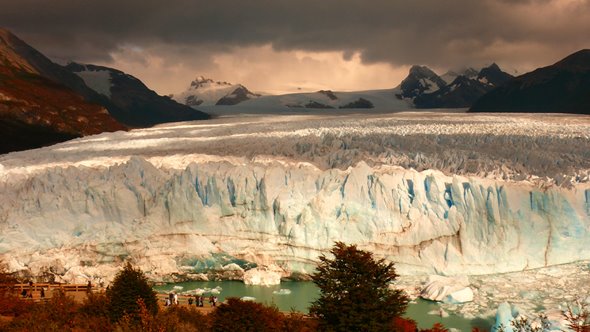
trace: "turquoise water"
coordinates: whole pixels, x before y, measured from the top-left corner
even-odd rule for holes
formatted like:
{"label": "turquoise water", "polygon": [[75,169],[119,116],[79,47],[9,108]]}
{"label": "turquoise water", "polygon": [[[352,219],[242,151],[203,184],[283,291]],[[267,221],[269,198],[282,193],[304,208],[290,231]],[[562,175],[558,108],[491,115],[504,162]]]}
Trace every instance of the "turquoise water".
{"label": "turquoise water", "polygon": [[[215,295],[223,302],[227,297],[253,297],[258,302],[268,305],[274,305],[280,310],[286,312],[293,310],[301,312],[307,313],[310,303],[319,297],[319,289],[311,282],[292,282],[287,281],[275,286],[258,286],[246,285],[240,281],[211,281],[207,282],[186,282],[162,285],[153,287],[156,291],[167,293],[175,289],[180,294],[183,292],[199,289],[213,289],[220,286],[220,293]],[[420,328],[426,328],[430,327],[435,323],[441,323],[448,328],[455,328],[464,331],[470,331],[473,326],[489,328],[492,322],[481,320],[469,320],[459,316],[451,315],[449,317],[443,318],[438,315],[430,315],[429,312],[439,310],[439,306],[434,302],[422,300],[417,300],[410,304],[407,311],[407,316],[417,321]],[[291,293],[282,295],[277,293],[282,289],[288,289]],[[211,293],[204,293],[205,297],[211,295]]]}

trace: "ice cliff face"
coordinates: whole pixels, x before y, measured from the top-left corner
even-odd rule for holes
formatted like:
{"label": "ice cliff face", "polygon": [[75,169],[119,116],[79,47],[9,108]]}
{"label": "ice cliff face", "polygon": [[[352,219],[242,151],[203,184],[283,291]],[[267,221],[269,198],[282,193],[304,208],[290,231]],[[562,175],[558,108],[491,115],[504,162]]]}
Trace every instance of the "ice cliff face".
{"label": "ice cliff face", "polygon": [[[311,117],[235,120],[164,126],[125,133],[104,134],[34,151],[6,155],[0,159],[2,178],[0,186],[0,257],[13,270],[70,281],[111,277],[123,259],[132,259],[155,280],[186,278],[233,263],[245,268],[275,264],[283,269],[283,275],[312,272],[318,255],[327,251],[336,240],[354,244],[397,263],[398,271],[405,274],[480,274],[521,270],[590,258],[590,186],[588,182],[589,119],[567,116],[526,119],[521,116],[427,115],[412,114],[392,116],[335,118]],[[495,159],[504,152],[494,146],[511,139],[523,153],[496,166]],[[533,156],[521,146],[540,146],[546,153]],[[468,169],[469,156],[479,158],[476,170]],[[477,133],[478,125],[491,133]],[[416,156],[405,151],[415,146]],[[403,164],[406,156],[413,164]],[[433,131],[440,131],[431,142]],[[514,130],[527,127],[529,132]]]}

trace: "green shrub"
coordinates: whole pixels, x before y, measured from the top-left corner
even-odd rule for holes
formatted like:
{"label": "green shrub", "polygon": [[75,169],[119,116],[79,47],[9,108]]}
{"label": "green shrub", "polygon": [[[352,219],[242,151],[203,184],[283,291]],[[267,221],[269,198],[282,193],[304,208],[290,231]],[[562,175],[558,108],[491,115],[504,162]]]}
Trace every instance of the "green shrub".
{"label": "green shrub", "polygon": [[148,283],[147,279],[141,270],[135,268],[128,262],[122,271],[117,274],[113,282],[107,291],[108,305],[109,316],[114,323],[125,315],[137,316],[140,308],[138,304],[138,300],[142,300],[146,308],[150,314],[155,315],[158,311],[158,306],[156,294]]}
{"label": "green shrub", "polygon": [[316,273],[312,274],[312,279],[320,289],[322,295],[310,306],[310,314],[318,319],[319,329],[323,331],[390,331],[393,319],[402,315],[407,307],[408,299],[401,291],[390,288],[390,284],[397,278],[393,263],[385,263],[383,259],[375,260],[370,252],[360,250],[354,245],[348,246],[341,242],[337,242],[331,250],[332,258],[328,258],[324,255],[319,257],[320,261]]}

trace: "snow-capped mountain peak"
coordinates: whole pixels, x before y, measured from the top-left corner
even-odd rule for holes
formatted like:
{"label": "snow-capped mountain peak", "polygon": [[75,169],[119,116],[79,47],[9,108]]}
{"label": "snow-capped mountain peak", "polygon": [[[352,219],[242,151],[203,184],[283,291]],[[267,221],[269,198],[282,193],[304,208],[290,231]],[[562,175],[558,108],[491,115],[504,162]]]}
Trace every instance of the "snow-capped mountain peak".
{"label": "snow-capped mountain peak", "polygon": [[172,98],[180,103],[193,107],[198,106],[225,105],[234,105],[246,100],[258,97],[259,95],[253,93],[241,84],[234,84],[223,81],[218,81],[202,76],[197,76],[190,84],[189,88],[183,92],[172,95]]}
{"label": "snow-capped mountain peak", "polygon": [[[504,83],[512,78],[512,76],[502,71],[495,63],[488,67],[481,69],[479,72],[473,68],[469,68],[458,71],[449,71],[438,78],[445,83],[443,86],[434,87],[422,84],[428,80],[436,82],[436,75],[425,67],[413,67],[408,76],[402,83],[403,97],[412,98],[414,105],[418,108],[454,108],[469,107],[476,100],[495,87]],[[423,76],[431,75],[427,78]],[[428,86],[427,90],[423,87]]]}
{"label": "snow-capped mountain peak", "polygon": [[400,87],[402,91],[401,96],[405,98],[413,98],[424,93],[432,93],[447,85],[448,84],[432,70],[425,66],[414,65],[411,68],[407,77],[401,82]]}
{"label": "snow-capped mountain peak", "polygon": [[189,89],[193,89],[210,87],[210,85],[219,86],[232,86],[232,84],[227,82],[223,82],[217,81],[216,83],[213,79],[204,77],[205,76],[197,76],[194,81],[191,82],[190,87]]}

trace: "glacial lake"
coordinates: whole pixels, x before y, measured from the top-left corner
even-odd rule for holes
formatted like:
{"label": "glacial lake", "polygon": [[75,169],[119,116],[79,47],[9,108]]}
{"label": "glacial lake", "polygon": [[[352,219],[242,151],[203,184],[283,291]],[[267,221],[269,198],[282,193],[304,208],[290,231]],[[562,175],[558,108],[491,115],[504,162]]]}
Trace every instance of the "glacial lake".
{"label": "glacial lake", "polygon": [[[215,294],[221,302],[230,297],[247,297],[252,298],[256,301],[268,305],[274,305],[283,312],[296,311],[307,313],[310,303],[319,296],[319,290],[313,282],[303,282],[287,281],[275,286],[260,286],[246,285],[240,281],[211,281],[207,282],[188,282],[160,285],[153,287],[157,291],[163,293],[175,291],[179,294],[194,294],[193,290],[202,289],[216,289],[220,294]],[[439,312],[440,308],[439,303],[418,299],[410,303],[406,315],[416,321],[420,328],[427,328],[438,322],[449,328],[454,328],[463,331],[470,331],[473,326],[484,327],[489,330],[492,321],[480,319],[471,320],[452,314],[444,318],[437,315],[429,314],[429,312]],[[203,296],[210,296],[212,292],[206,292]]]}

